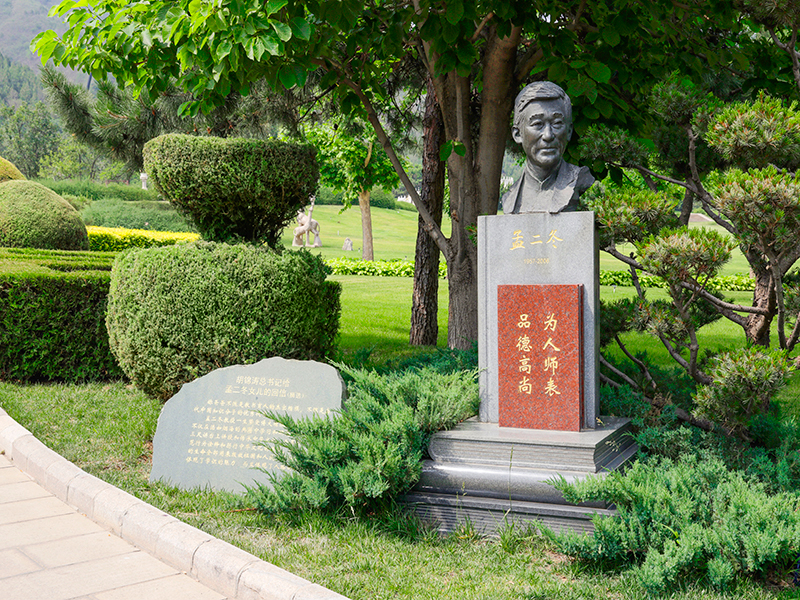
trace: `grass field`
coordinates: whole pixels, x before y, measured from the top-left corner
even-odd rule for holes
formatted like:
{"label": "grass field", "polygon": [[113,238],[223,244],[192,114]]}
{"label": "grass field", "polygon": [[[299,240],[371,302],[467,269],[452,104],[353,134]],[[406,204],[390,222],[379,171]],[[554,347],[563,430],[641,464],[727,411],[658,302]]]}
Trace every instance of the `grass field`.
{"label": "grass field", "polygon": [[[318,252],[325,258],[336,258],[340,257],[361,258],[362,242],[361,214],[358,207],[354,206],[343,211],[341,206],[321,205],[314,208],[312,217],[320,223],[320,235],[323,246],[312,251]],[[378,260],[401,259],[414,260],[417,231],[418,215],[417,211],[383,209],[372,207],[371,211],[373,234],[374,258]],[[282,241],[284,246],[291,248],[293,236],[292,232],[296,224],[292,224],[283,232]],[[349,252],[342,251],[342,247],[347,236],[353,243],[354,250]],[[445,218],[443,228],[445,235],[450,236],[450,220]]]}

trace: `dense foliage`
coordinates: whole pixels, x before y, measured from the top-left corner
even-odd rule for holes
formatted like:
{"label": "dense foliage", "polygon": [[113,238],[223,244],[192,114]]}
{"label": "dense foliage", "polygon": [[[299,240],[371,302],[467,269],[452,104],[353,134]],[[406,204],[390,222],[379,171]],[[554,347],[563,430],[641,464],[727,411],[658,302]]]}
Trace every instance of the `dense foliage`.
{"label": "dense foliage", "polygon": [[614,504],[618,510],[615,518],[594,518],[594,536],[562,535],[559,542],[570,553],[585,559],[624,566],[637,565],[635,572],[641,585],[651,593],[662,593],[692,574],[704,577],[717,589],[729,588],[740,574],[765,579],[776,571],[780,573],[796,561],[800,547],[800,499],[797,494],[783,493],[769,494],[762,483],[751,481],[740,472],[729,470],[718,458],[684,455],[678,460],[663,459],[635,463],[624,475],[614,471],[603,478],[595,477],[570,485],[563,482],[558,485],[569,502],[601,500]]}
{"label": "dense foliage", "polygon": [[271,247],[277,247],[283,230],[316,192],[319,175],[314,149],[309,146],[238,138],[234,139],[204,138],[173,134],[159,137],[147,143],[144,149],[145,169],[158,190],[192,221],[205,239],[216,241],[243,241],[267,243]]}
{"label": "dense foliage", "polygon": [[0,246],[12,247],[72,250],[88,250],[88,240],[85,226],[78,212],[65,200],[47,188],[33,181],[21,180],[13,180],[0,184]]}
{"label": "dense foliage", "polygon": [[0,253],[0,340],[0,379],[31,381],[65,381],[72,382],[121,378],[123,374],[110,351],[105,324],[105,314],[112,256],[59,251],[4,249]]}
{"label": "dense foliage", "polygon": [[57,149],[60,143],[60,128],[43,102],[30,105],[22,101],[18,107],[0,106],[0,154],[12,161],[26,177],[32,178],[37,176],[43,160]]}
{"label": "dense foliage", "polygon": [[439,430],[448,429],[478,412],[477,371],[457,371],[448,373],[430,366],[380,375],[374,371],[337,365],[346,378],[348,395],[341,412],[330,416],[295,419],[289,415],[267,415],[286,428],[289,440],[275,442],[271,447],[278,462],[292,469],[290,473],[272,479],[272,487],[261,485],[251,490],[251,497],[260,511],[268,513],[287,511],[334,510],[346,505],[354,509],[375,509],[384,507],[400,494],[412,488],[420,477],[421,463],[431,434]]}
{"label": "dense foliage", "polygon": [[44,92],[36,72],[28,67],[12,60],[0,54],[0,105],[17,106],[22,102],[33,103],[44,100]]}
{"label": "dense foliage", "polygon": [[321,360],[332,354],[339,323],[339,284],[325,281],[326,268],[320,258],[303,251],[280,254],[250,246],[196,242],[159,248],[131,250],[121,254],[115,262],[110,288],[107,322],[111,347],[122,369],[135,384],[150,395],[166,400],[177,392],[182,384],[223,366],[252,363],[270,356]]}

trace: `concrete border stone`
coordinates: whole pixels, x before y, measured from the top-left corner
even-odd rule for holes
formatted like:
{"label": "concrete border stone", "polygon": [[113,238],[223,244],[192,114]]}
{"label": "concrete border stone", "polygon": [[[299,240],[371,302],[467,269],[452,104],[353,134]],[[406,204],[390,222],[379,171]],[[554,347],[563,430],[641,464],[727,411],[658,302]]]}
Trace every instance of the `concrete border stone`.
{"label": "concrete border stone", "polygon": [[187,573],[201,583],[232,600],[349,600],[343,596],[297,576],[184,523],[125,492],[85,472],[48,448],[0,408],[0,452],[5,453],[12,463],[33,478],[44,488],[100,525],[171,566]]}
{"label": "concrete border stone", "polygon": [[216,539],[211,535],[184,523],[177,519],[160,530],[155,549],[154,556],[175,568],[187,573],[191,572],[196,552],[204,544]]}
{"label": "concrete border stone", "polygon": [[46,478],[44,487],[65,503],[67,502],[69,485],[71,481],[83,473],[81,469],[69,461],[63,460],[59,460],[50,465],[46,472]]}

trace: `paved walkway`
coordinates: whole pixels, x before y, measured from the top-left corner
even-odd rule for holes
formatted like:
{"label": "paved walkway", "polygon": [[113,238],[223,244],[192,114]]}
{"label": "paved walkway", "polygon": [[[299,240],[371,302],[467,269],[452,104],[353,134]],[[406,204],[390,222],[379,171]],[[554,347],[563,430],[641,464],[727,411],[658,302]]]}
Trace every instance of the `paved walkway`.
{"label": "paved walkway", "polygon": [[4,456],[0,455],[0,600],[225,600],[223,596],[130,544],[98,525],[45,490]]}
{"label": "paved walkway", "polygon": [[44,445],[0,408],[0,600],[224,600],[349,600],[343,596],[264,561],[199,529],[190,526],[121,490],[83,471]]}

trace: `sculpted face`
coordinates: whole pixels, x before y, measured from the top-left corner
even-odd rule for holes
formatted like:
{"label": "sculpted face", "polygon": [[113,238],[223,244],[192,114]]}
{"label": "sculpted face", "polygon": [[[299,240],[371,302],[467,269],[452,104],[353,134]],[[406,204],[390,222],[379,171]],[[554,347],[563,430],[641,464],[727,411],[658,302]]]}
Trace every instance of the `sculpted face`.
{"label": "sculpted face", "polygon": [[572,133],[572,125],[566,117],[564,103],[559,99],[544,99],[533,101],[523,108],[521,117],[512,129],[512,136],[514,140],[522,145],[529,162],[538,176],[545,177],[559,164]]}

